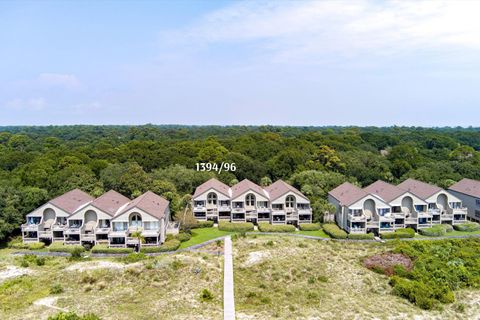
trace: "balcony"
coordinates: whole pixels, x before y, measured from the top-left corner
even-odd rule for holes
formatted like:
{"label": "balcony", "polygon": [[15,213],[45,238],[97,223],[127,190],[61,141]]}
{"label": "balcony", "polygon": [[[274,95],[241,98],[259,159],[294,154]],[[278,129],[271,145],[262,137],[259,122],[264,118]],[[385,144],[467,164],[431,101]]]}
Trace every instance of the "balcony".
{"label": "balcony", "polygon": [[218,211],[222,211],[224,212],[229,211],[227,212],[231,211],[231,207],[228,205],[222,205],[218,206]]}
{"label": "balcony", "polygon": [[299,219],[299,215],[296,213],[287,213],[286,218],[288,220],[297,220]]}
{"label": "balcony", "polygon": [[234,213],[245,213],[246,209],[245,211],[245,208],[241,207],[235,207],[231,209],[231,212]]}
{"label": "balcony", "polygon": [[37,232],[39,230],[40,224],[22,224],[21,227],[22,231],[29,232]]}
{"label": "balcony", "polygon": [[152,229],[150,230],[143,230],[142,232],[142,236],[147,237],[158,237],[160,233],[160,230],[158,229]]}
{"label": "balcony", "polygon": [[353,221],[362,221],[362,222],[366,220],[366,217],[363,215],[354,215],[350,213],[348,215],[348,220]]}
{"label": "balcony", "polygon": [[206,207],[204,206],[195,206],[193,209],[194,212],[204,212],[206,211]]}
{"label": "balcony", "polygon": [[96,237],[94,233],[90,233],[88,234],[82,234],[81,236],[81,240],[84,241],[95,241],[96,239]]}
{"label": "balcony", "polygon": [[257,212],[260,213],[269,213],[270,211],[271,210],[267,207],[257,207]]}
{"label": "balcony", "polygon": [[410,225],[414,224],[418,224],[418,219],[413,217],[407,217],[409,218],[405,218],[405,224]]}
{"label": "balcony", "polygon": [[345,230],[349,233],[357,234],[358,233],[366,233],[366,228],[360,227],[353,227],[351,228],[347,226],[347,230]]}
{"label": "balcony", "polygon": [[49,239],[53,237],[52,232],[53,231],[38,231],[38,237],[41,238],[45,239]]}
{"label": "balcony", "polygon": [[371,221],[367,221],[366,224],[366,228],[379,228],[380,224],[379,225],[379,221],[375,220]]}

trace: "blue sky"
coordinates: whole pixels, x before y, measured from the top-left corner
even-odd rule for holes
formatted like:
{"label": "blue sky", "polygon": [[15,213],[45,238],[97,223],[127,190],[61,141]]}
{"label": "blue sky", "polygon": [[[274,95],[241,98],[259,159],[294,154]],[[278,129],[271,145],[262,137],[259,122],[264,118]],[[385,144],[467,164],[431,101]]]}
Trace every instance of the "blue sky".
{"label": "blue sky", "polygon": [[201,124],[353,125],[479,126],[480,106],[480,21],[476,16],[480,9],[480,2],[405,1],[397,2],[369,1],[246,1],[185,1],[86,1],[78,2],[56,1],[1,1],[0,7],[0,125],[99,124]]}

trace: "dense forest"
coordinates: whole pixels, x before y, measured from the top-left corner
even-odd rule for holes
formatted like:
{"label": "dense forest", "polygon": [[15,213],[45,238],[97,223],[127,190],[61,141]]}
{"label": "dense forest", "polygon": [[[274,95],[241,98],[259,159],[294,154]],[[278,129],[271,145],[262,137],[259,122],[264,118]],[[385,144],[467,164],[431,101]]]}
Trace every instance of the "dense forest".
{"label": "dense forest", "polygon": [[110,189],[114,189],[131,198],[149,189],[171,200],[173,214],[183,209],[195,187],[216,174],[197,171],[194,166],[198,162],[227,162],[236,164],[236,172],[222,172],[217,178],[230,185],[247,178],[264,186],[277,179],[285,179],[310,197],[316,221],[321,221],[323,212],[333,209],[326,201],[326,193],[346,180],[363,187],[379,179],[395,183],[411,177],[446,187],[464,177],[480,179],[480,128],[430,128],[400,127],[378,128],[337,127],[209,126],[60,126],[38,127],[0,127],[0,241],[17,231],[26,214],[49,199],[77,187],[97,197]]}

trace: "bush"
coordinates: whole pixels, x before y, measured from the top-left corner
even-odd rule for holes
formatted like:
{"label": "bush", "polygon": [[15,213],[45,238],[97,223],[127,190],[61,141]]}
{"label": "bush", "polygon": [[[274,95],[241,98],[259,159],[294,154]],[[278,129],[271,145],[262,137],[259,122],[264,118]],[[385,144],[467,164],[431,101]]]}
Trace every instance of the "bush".
{"label": "bush", "polygon": [[274,225],[267,223],[259,223],[258,226],[259,231],[264,232],[285,232],[283,233],[295,232],[295,226],[286,224],[278,225]]}
{"label": "bush", "polygon": [[299,229],[303,231],[317,231],[321,229],[321,228],[320,224],[316,223],[307,223],[305,224],[299,224]]}
{"label": "bush", "polygon": [[64,291],[63,287],[59,284],[58,283],[56,284],[51,285],[50,290],[50,294],[59,294],[64,292]]}
{"label": "bush", "polygon": [[157,247],[142,247],[140,250],[141,253],[154,253],[163,252],[176,251],[180,246],[181,242],[176,239],[172,239],[174,240],[169,240],[163,243],[161,246]]}
{"label": "bush", "polygon": [[439,226],[444,228],[447,233],[450,232],[452,232],[454,230],[452,225],[448,224],[443,224],[439,225]]}
{"label": "bush", "polygon": [[51,252],[62,252],[71,253],[75,252],[76,255],[79,251],[81,253],[85,251],[84,247],[80,245],[65,245],[59,242],[55,242],[48,246],[48,250]]}
{"label": "bush", "polygon": [[86,250],[82,247],[80,246],[76,246],[70,251],[71,257],[69,258],[74,259],[78,259],[82,258],[82,253]]}
{"label": "bush", "polygon": [[346,239],[347,237],[347,233],[343,230],[342,230],[335,224],[324,224],[323,227],[323,229],[327,235],[328,234],[331,238],[338,239]]}
{"label": "bush", "polygon": [[195,225],[191,226],[192,229],[197,228],[204,228],[213,227],[214,223],[214,221],[206,220],[208,221],[197,221],[197,223]]}
{"label": "bush", "polygon": [[446,229],[441,225],[436,225],[434,226],[429,228],[419,229],[419,233],[425,236],[434,237],[436,237],[445,236],[446,232]]}
{"label": "bush", "polygon": [[200,295],[200,299],[205,302],[210,301],[213,299],[213,294],[207,289],[203,289]]}
{"label": "bush", "polygon": [[253,224],[248,222],[244,223],[234,223],[221,221],[218,225],[218,229],[222,231],[237,232],[247,232],[252,231],[254,230],[254,226]]}
{"label": "bush", "polygon": [[348,239],[357,240],[373,240],[374,238],[374,234],[372,233],[363,234],[357,233],[352,233],[348,234]]}
{"label": "bush", "polygon": [[406,228],[404,229],[398,229],[394,232],[385,232],[380,234],[380,237],[383,239],[389,239],[408,238],[414,238],[415,236],[415,230],[411,228]]}
{"label": "bush", "polygon": [[89,313],[82,316],[80,316],[73,312],[63,313],[65,312],[61,312],[53,316],[49,316],[47,320],[101,320],[101,318],[100,318],[94,314]]}
{"label": "bush", "polygon": [[111,248],[106,245],[102,244],[98,244],[94,246],[91,251],[92,253],[105,254],[128,254],[133,252],[135,250],[132,248]]}
{"label": "bush", "polygon": [[480,225],[479,223],[471,222],[466,222],[468,223],[458,224],[453,226],[454,229],[458,231],[472,232],[480,230]]}
{"label": "bush", "polygon": [[180,242],[184,242],[187,241],[191,239],[191,234],[189,233],[184,232],[180,232],[175,238],[176,239],[180,241]]}
{"label": "bush", "polygon": [[130,253],[126,256],[122,258],[121,257],[121,261],[128,264],[131,263],[135,263],[145,259],[146,257],[144,253],[132,253],[134,252]]}
{"label": "bush", "polygon": [[43,242],[23,243],[24,242],[14,241],[8,244],[8,247],[14,249],[22,249],[35,250],[39,250],[45,248],[45,243]]}

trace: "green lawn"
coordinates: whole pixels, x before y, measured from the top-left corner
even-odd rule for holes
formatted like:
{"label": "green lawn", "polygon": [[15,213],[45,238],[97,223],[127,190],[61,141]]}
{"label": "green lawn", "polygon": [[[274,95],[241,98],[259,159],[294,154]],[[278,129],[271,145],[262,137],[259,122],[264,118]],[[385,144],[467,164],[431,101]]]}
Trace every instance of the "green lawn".
{"label": "green lawn", "polygon": [[222,231],[218,230],[218,228],[212,227],[210,228],[203,228],[193,229],[192,231],[192,235],[191,239],[185,242],[182,242],[180,248],[185,248],[198,244],[202,243],[206,241],[227,235],[231,234],[234,232]]}
{"label": "green lawn", "polygon": [[313,231],[300,231],[296,232],[296,234],[300,234],[304,235],[320,237],[325,238],[331,238],[322,230],[324,229],[319,229],[321,230]]}

